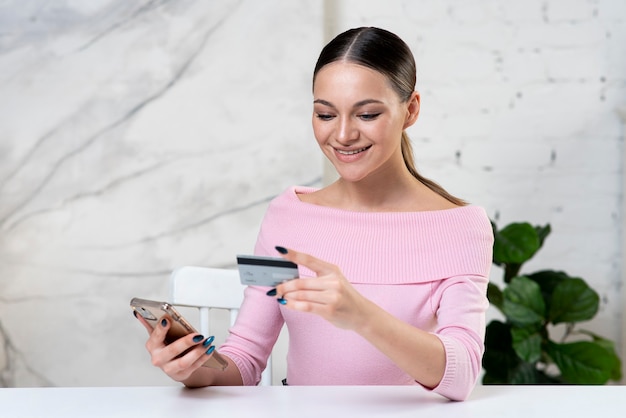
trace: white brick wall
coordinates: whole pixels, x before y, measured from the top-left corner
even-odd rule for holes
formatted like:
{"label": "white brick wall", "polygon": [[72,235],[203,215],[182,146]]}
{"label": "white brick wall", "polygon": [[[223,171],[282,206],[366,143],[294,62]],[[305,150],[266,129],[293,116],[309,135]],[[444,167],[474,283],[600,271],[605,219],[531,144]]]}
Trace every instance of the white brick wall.
{"label": "white brick wall", "polygon": [[[552,225],[553,231],[542,250],[527,266],[528,272],[546,268],[562,270],[585,279],[599,292],[602,300],[601,310],[592,323],[584,325],[622,345],[620,349],[626,360],[626,344],[622,308],[625,304],[622,253],[622,192],[624,129],[616,112],[617,107],[626,106],[626,3],[622,0],[434,1],[414,0],[381,2],[376,0],[346,0],[334,3],[327,16],[338,32],[350,27],[366,25],[380,26],[395,32],[408,42],[415,53],[418,67],[418,88],[423,96],[420,119],[410,132],[414,144],[419,168],[454,193],[485,207],[500,226],[515,221]],[[494,271],[494,280],[498,280],[499,271]]]}

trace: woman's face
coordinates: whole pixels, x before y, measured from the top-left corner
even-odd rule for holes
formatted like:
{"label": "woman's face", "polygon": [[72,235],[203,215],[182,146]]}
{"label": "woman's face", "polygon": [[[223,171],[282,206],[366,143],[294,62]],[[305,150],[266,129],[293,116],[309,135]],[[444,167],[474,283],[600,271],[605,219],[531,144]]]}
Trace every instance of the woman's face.
{"label": "woman's face", "polygon": [[401,151],[401,137],[403,130],[415,122],[419,109],[419,96],[415,92],[407,102],[403,102],[399,96],[391,87],[386,77],[380,73],[358,64],[343,62],[335,62],[325,66],[317,73],[313,89],[314,102],[313,119],[313,131],[321,149],[343,179],[353,182],[360,181],[375,173],[397,173],[397,169],[405,169]]}

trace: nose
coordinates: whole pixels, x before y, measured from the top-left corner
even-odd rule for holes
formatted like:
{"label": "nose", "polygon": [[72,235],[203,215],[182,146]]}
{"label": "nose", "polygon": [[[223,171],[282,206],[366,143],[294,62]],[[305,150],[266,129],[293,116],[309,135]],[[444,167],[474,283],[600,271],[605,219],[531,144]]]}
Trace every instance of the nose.
{"label": "nose", "polygon": [[358,131],[354,122],[350,116],[346,116],[344,117],[340,117],[339,120],[338,130],[336,136],[337,141],[343,145],[346,145],[357,140],[358,140]]}

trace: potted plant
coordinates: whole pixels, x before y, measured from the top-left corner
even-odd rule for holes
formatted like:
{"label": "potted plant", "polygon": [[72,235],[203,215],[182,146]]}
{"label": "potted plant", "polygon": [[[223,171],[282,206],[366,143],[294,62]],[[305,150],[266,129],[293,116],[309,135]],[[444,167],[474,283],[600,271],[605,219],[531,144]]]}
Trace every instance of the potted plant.
{"label": "potted plant", "polygon": [[[499,231],[492,221],[494,234],[493,263],[503,269],[503,289],[490,282],[488,289],[488,300],[505,316],[505,321],[494,320],[489,323],[486,329],[483,384],[603,384],[621,379],[621,364],[613,342],[589,331],[576,328],[578,323],[592,319],[597,313],[599,305],[599,296],[582,278],[572,277],[562,271],[546,270],[521,274],[522,265],[536,254],[551,231],[550,225],[532,227],[529,223],[512,223]],[[557,342],[552,335],[558,331],[564,335]]]}

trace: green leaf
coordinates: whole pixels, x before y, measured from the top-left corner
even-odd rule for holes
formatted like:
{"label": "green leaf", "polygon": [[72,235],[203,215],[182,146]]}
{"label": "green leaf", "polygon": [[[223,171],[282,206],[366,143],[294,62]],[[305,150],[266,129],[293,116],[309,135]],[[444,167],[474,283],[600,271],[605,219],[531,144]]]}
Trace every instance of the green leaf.
{"label": "green leaf", "polygon": [[546,347],[548,354],[558,367],[565,381],[572,384],[605,384],[612,376],[613,369],[619,360],[615,356],[611,356],[603,346],[595,342],[587,341],[559,344],[550,341]]}
{"label": "green leaf", "polygon": [[522,264],[531,258],[540,247],[540,240],[537,231],[528,223],[511,223],[501,230],[494,232],[494,238],[493,257],[496,263],[505,263],[503,264],[513,263]]}
{"label": "green leaf", "polygon": [[[492,220],[490,220],[490,223],[491,225],[494,238],[498,235],[498,231],[496,223]],[[500,266],[501,264],[496,258],[492,251],[492,260],[493,264]]]}
{"label": "green leaf", "polygon": [[518,276],[521,269],[522,265],[521,263],[507,263],[505,264],[504,265],[504,274],[503,278],[505,283],[509,284],[514,277]]}
{"label": "green leaf", "polygon": [[501,311],[502,311],[503,301],[503,296],[502,292],[497,285],[490,282],[488,284],[487,295],[489,302]]}
{"label": "green leaf", "polygon": [[550,304],[554,290],[559,283],[570,278],[566,273],[552,270],[543,270],[535,273],[526,275],[529,278],[539,284],[543,297],[544,301],[546,304],[546,312],[549,312]]}
{"label": "green leaf", "polygon": [[524,276],[519,276],[514,278],[503,292],[504,299],[503,306],[503,312],[512,323],[520,327],[536,324],[542,324],[545,316],[545,304],[538,284]]}
{"label": "green leaf", "polygon": [[550,303],[549,319],[554,324],[570,322],[578,322],[592,319],[598,311],[599,303],[599,297],[597,293],[587,285],[585,281],[579,278],[569,278],[571,279],[561,281],[554,289]]}
{"label": "green leaf", "polygon": [[487,373],[484,374],[482,382],[483,385],[495,385],[512,384],[516,385],[533,384],[558,384],[563,382],[557,378],[546,375],[543,371],[536,369],[536,365],[524,362],[520,362],[517,366],[510,370],[506,378]]}
{"label": "green leaf", "polygon": [[540,372],[536,368],[535,364],[525,362],[521,362],[516,368],[510,370],[509,377],[509,382],[512,384],[522,385],[523,384],[536,384],[545,383],[546,377]]}
{"label": "green leaf", "polygon": [[486,384],[509,383],[509,370],[517,368],[520,361],[512,347],[512,342],[510,330],[511,328],[510,324],[506,324],[496,320],[492,320],[486,328],[485,343],[485,353],[483,357],[482,363],[486,374],[482,381]]}
{"label": "green leaf", "polygon": [[482,379],[482,384],[485,385],[501,385],[510,383],[505,379],[507,378],[502,378],[498,376],[494,376],[491,372],[486,371],[485,372]]}
{"label": "green leaf", "polygon": [[519,328],[513,327],[511,330],[512,339],[513,343],[513,347],[517,355],[524,361],[533,364],[540,360],[541,354],[542,337],[537,329],[529,328]]}
{"label": "green leaf", "polygon": [[613,341],[606,339],[596,334],[586,330],[579,330],[578,332],[592,337],[594,342],[605,349],[608,353],[608,355],[614,357],[615,361],[614,367],[611,373],[611,380],[616,381],[620,381],[622,377],[622,372],[621,361],[617,354],[615,349],[615,345]]}
{"label": "green leaf", "polygon": [[540,247],[544,245],[543,244],[548,235],[551,233],[551,228],[550,224],[546,224],[546,225],[542,227],[540,226],[535,226],[535,229],[537,233],[540,243]]}

